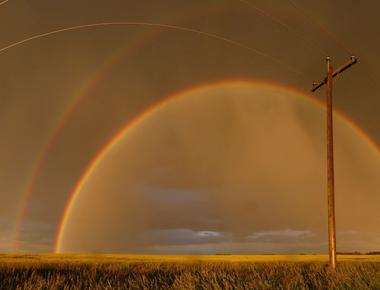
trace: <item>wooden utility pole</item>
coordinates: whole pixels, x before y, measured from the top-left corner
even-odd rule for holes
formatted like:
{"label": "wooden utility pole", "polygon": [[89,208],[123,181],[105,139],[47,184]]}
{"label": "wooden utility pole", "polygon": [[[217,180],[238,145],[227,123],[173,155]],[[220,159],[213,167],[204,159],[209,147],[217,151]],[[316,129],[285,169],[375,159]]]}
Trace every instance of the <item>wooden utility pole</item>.
{"label": "wooden utility pole", "polygon": [[357,62],[356,57],[352,56],[349,61],[335,71],[333,69],[330,57],[326,57],[327,65],[327,76],[319,83],[313,83],[312,93],[325,84],[327,84],[326,98],[327,120],[327,173],[328,207],[328,229],[329,251],[329,265],[332,270],[336,270],[336,240],[335,217],[335,210],[334,177],[334,161],[333,138],[333,78],[347,69]]}

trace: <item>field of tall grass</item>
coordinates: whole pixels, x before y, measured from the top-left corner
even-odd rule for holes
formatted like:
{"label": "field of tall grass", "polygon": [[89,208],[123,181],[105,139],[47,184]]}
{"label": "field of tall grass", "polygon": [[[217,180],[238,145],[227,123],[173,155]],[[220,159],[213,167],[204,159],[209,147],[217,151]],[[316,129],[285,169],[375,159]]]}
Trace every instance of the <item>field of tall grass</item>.
{"label": "field of tall grass", "polygon": [[158,256],[118,255],[0,255],[0,289],[380,289],[380,256],[340,256],[336,273],[331,272],[326,265],[327,257],[316,255],[284,256],[269,255],[261,256],[232,256],[226,255],[204,256]]}

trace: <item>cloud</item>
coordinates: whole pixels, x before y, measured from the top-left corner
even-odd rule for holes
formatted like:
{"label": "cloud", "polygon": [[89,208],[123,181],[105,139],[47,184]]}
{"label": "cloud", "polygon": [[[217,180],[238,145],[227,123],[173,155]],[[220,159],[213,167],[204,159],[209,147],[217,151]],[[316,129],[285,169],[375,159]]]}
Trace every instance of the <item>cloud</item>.
{"label": "cloud", "polygon": [[13,245],[13,229],[12,224],[10,220],[6,218],[0,218],[0,252],[7,252],[11,250]]}
{"label": "cloud", "polygon": [[218,237],[222,237],[223,235],[221,233],[213,231],[200,231],[196,233],[196,237],[203,238]]}
{"label": "cloud", "polygon": [[144,235],[146,239],[146,245],[164,246],[173,245],[180,245],[203,244],[216,243],[224,241],[225,237],[223,233],[212,231],[196,231],[189,229],[160,229],[162,230],[157,230],[145,231]]}
{"label": "cloud", "polygon": [[313,237],[315,236],[312,231],[308,230],[282,229],[284,230],[276,230],[262,231],[256,232],[249,236],[247,237],[252,240],[275,239],[279,238],[294,239]]}
{"label": "cloud", "polygon": [[50,252],[53,250],[55,227],[50,223],[42,221],[36,221],[26,220],[22,225],[19,236],[15,242],[17,245],[19,251],[26,252]]}
{"label": "cloud", "polygon": [[[295,252],[326,251],[326,197],[324,129],[325,114],[323,110],[308,100],[283,89],[239,83],[232,83],[191,93],[173,101],[149,116],[131,130],[102,161],[83,188],[70,215],[63,242],[63,251],[84,251],[88,249],[103,249],[113,252],[150,252],[149,247],[162,250],[188,247],[201,252],[217,245],[220,251],[249,252],[253,253],[274,251]],[[337,129],[336,140],[336,183],[337,225],[341,231],[359,228],[363,231],[378,231],[377,215],[380,198],[377,193],[380,186],[379,180],[374,172],[380,168],[379,158],[348,124],[338,118],[335,123]],[[298,113],[300,109],[308,121],[306,127],[302,125]],[[339,246],[349,242],[339,242]]]}

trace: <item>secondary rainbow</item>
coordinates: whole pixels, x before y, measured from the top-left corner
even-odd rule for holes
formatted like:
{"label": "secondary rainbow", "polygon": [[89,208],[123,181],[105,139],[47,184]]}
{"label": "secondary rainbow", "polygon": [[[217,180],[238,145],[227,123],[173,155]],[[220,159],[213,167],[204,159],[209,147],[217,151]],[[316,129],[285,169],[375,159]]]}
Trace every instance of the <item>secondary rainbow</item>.
{"label": "secondary rainbow", "polygon": [[[111,57],[111,64],[107,64],[101,68],[100,72],[95,73],[93,78],[89,80],[80,88],[78,93],[70,100],[66,110],[60,115],[48,138],[47,142],[41,151],[32,167],[31,173],[27,179],[25,191],[23,191],[21,205],[17,216],[12,238],[15,242],[13,248],[17,250],[18,246],[17,242],[22,222],[24,218],[27,206],[31,196],[35,189],[38,177],[54,144],[60,133],[65,127],[73,112],[77,110],[85,98],[89,95],[89,91],[95,87],[97,83],[101,81],[109,70],[116,64],[116,60],[120,58],[120,55]],[[197,33],[207,37],[217,39],[250,51],[271,59],[273,61],[285,66],[296,74],[301,75],[299,71],[295,71],[286,64],[276,59],[269,55],[238,42],[218,35],[181,26],[156,23],[132,22],[106,22],[102,23],[95,23],[79,25],[60,29],[36,35],[0,48],[0,54],[10,49],[26,43],[30,41],[52,36],[60,33],[78,30],[108,26],[145,26],[179,30],[184,32]],[[240,1],[252,8],[261,15],[270,19],[281,26],[296,34],[298,33],[275,16],[246,1]],[[309,43],[306,39],[302,38],[305,43],[314,45],[313,43]],[[4,4],[10,0],[0,2],[0,5]],[[131,50],[136,50],[137,46],[142,46],[138,45]],[[114,54],[121,54],[117,52]]]}
{"label": "secondary rainbow", "polygon": [[[36,159],[26,183],[26,187],[22,195],[22,199],[19,211],[16,220],[12,236],[14,250],[18,250],[19,246],[18,243],[20,230],[30,198],[35,189],[38,177],[43,166],[60,133],[65,127],[72,114],[78,109],[90,90],[95,87],[98,82],[101,81],[106,74],[117,62],[121,57],[120,52],[111,57],[111,62],[107,64],[79,89],[79,93],[75,94],[70,100],[66,108],[56,121],[48,138],[47,142]],[[223,36],[191,28],[175,25],[157,23],[120,21],[122,22],[107,22],[86,24],[63,28],[32,36],[0,48],[0,53],[4,53],[10,49],[23,45],[31,41],[54,36],[57,34],[79,30],[89,29],[112,26],[114,27],[121,26],[137,26],[175,30],[187,33],[197,34],[204,37],[224,42],[232,46],[238,47],[252,53],[266,58],[280,65],[285,67],[290,71],[299,76],[303,76],[300,72],[295,70],[288,64],[264,52]],[[142,45],[132,45],[135,51]]]}
{"label": "secondary rainbow", "polygon": [[106,62],[90,77],[68,101],[66,107],[58,117],[55,122],[47,138],[47,141],[37,157],[27,180],[25,188],[22,195],[21,203],[14,228],[13,235],[13,249],[17,251],[19,248],[18,242],[21,228],[31,196],[35,190],[39,176],[43,167],[60,134],[64,129],[74,113],[79,109],[81,105],[87,98],[91,96],[91,93],[96,87],[121,60],[132,55],[139,52],[140,48],[144,46],[151,38],[155,34],[151,33],[142,34],[126,46],[124,45],[111,54]]}
{"label": "secondary rainbow", "polygon": [[[153,104],[144,111],[132,119],[115,134],[101,149],[88,164],[70,194],[62,215],[61,221],[57,229],[57,232],[55,244],[55,252],[60,253],[61,251],[63,238],[69,217],[79,195],[86,183],[106,156],[120,140],[124,137],[134,128],[152,114],[164,107],[172,101],[185,95],[208,89],[216,88],[223,85],[243,85],[241,86],[253,85],[261,87],[279,88],[293,93],[297,96],[306,98],[311,102],[319,106],[324,106],[325,103],[300,90],[283,85],[281,85],[266,81],[228,80],[215,83],[200,85],[185,89],[175,94],[165,98]],[[361,128],[345,115],[340,112],[336,112],[338,116],[344,119],[356,132],[361,138],[365,139],[378,154],[380,151],[377,145],[365,134]]]}

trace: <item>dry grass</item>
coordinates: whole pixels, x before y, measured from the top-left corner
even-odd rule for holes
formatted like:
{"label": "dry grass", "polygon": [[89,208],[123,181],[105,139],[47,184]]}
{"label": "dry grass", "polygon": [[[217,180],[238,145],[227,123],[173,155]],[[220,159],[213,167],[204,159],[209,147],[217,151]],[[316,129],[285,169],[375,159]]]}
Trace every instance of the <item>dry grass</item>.
{"label": "dry grass", "polygon": [[380,289],[380,256],[339,256],[340,262],[336,273],[331,273],[326,266],[327,257],[318,255],[280,256],[275,255],[255,256],[232,256],[226,255],[204,256],[152,256],[130,255],[0,255],[0,289]]}

